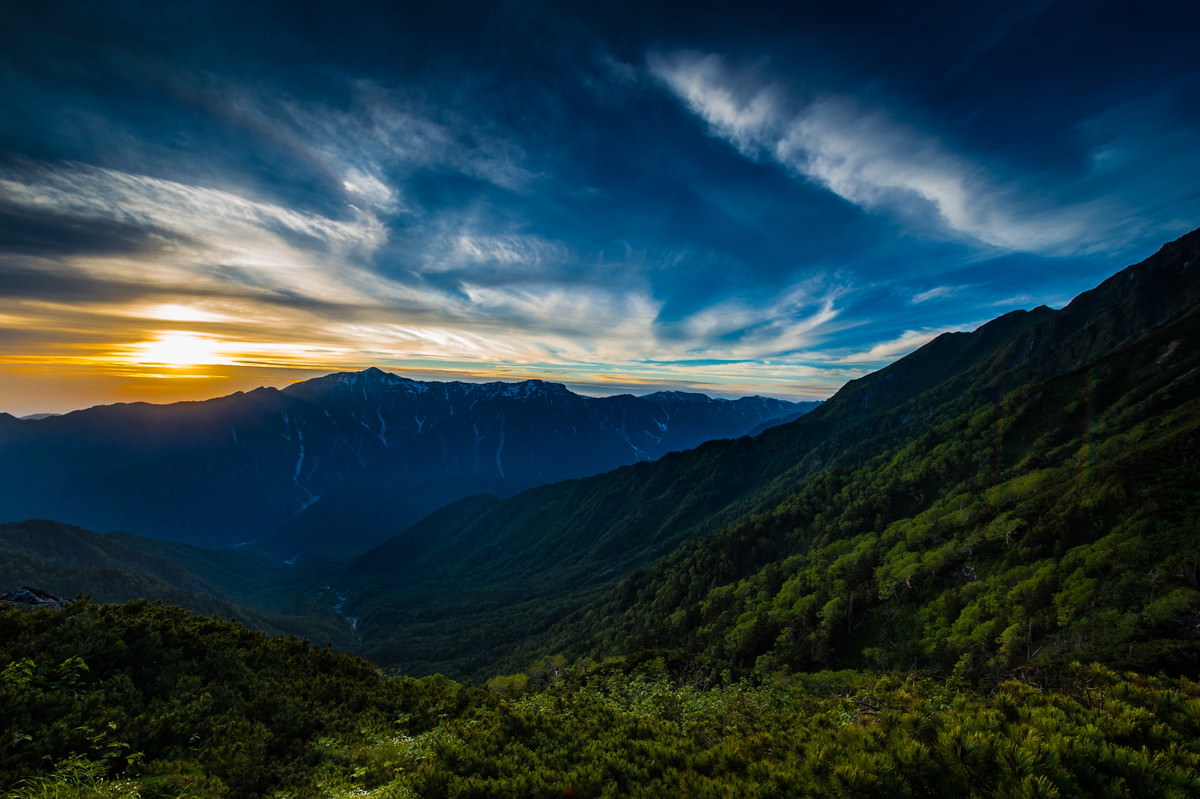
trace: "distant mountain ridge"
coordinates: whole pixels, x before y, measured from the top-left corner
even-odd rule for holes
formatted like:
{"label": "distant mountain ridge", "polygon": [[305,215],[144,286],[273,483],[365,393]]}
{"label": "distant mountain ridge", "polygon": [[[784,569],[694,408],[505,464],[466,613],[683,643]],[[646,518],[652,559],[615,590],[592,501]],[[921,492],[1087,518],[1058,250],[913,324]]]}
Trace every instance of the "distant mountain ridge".
{"label": "distant mountain ridge", "polygon": [[263,388],[205,401],[156,406],[143,403],[102,406],[37,420],[0,416],[0,518],[46,517],[99,530],[117,529],[215,547],[264,540],[283,556],[332,542],[338,546],[366,545],[391,534],[447,502],[481,491],[505,495],[545,482],[594,474],[717,438],[738,437],[807,406],[758,396],[725,401],[694,394],[662,393],[645,398],[626,395],[597,398],[578,395],[559,384],[533,380],[514,383],[420,382],[371,368],[361,372],[333,374],[277,389]]}

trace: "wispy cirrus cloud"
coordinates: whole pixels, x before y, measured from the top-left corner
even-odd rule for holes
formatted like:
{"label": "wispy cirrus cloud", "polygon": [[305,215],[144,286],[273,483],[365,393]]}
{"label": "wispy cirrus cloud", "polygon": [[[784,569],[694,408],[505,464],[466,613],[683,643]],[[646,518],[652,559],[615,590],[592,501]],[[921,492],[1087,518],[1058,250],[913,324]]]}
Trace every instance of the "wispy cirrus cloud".
{"label": "wispy cirrus cloud", "polygon": [[243,93],[239,106],[259,130],[266,125],[283,130],[297,150],[339,179],[349,194],[364,199],[387,211],[421,211],[403,195],[403,182],[415,172],[424,169],[448,169],[509,191],[526,191],[537,175],[525,165],[528,156],[512,134],[447,106],[430,107],[418,96],[368,80],[360,79],[348,83],[349,102],[344,108],[292,99],[277,100],[258,94]]}
{"label": "wispy cirrus cloud", "polygon": [[[389,226],[373,212],[349,205],[340,219],[297,210],[220,190],[78,164],[32,165],[0,172],[0,186],[17,209],[46,217],[48,224],[114,226],[145,236],[151,243],[122,247],[123,235],[93,250],[58,252],[27,273],[37,278],[10,312],[19,325],[48,331],[36,346],[30,340],[2,360],[11,369],[52,355],[57,362],[105,369],[115,375],[150,377],[154,369],[140,361],[184,344],[197,364],[224,373],[232,369],[320,369],[375,363],[427,374],[450,365],[486,376],[545,376],[581,385],[618,383],[616,372],[651,388],[675,385],[716,392],[826,393],[893,351],[875,350],[844,362],[815,353],[834,333],[859,323],[843,316],[843,301],[853,291],[833,275],[819,274],[762,297],[727,298],[705,303],[665,321],[663,304],[640,269],[641,252],[627,250],[631,264],[593,264],[565,244],[529,233],[507,232],[476,216],[434,215],[440,230],[411,260],[409,270],[380,269],[377,259],[392,257]],[[50,262],[58,279],[48,280]]]}
{"label": "wispy cirrus cloud", "polygon": [[920,304],[936,300],[941,300],[949,298],[959,294],[969,287],[961,285],[944,285],[940,286],[936,286],[927,290],[919,292],[913,295],[910,300],[910,304]]}
{"label": "wispy cirrus cloud", "polygon": [[[480,377],[545,377],[582,387],[684,387],[718,393],[750,391],[792,396],[821,395],[918,342],[914,336],[841,357],[817,352],[835,332],[859,323],[842,316],[850,289],[826,274],[804,280],[771,296],[721,299],[663,321],[663,304],[636,266],[605,263],[589,274],[585,258],[565,244],[527,233],[484,232],[487,224],[449,225],[413,262],[414,271],[379,269],[378,258],[392,257],[389,226],[370,210],[347,206],[342,217],[322,216],[222,190],[78,164],[30,164],[0,171],[0,185],[19,218],[39,217],[50,227],[116,229],[94,245],[39,252],[36,240],[0,265],[6,296],[5,325],[41,331],[37,337],[5,338],[8,350],[0,359],[0,372],[27,369],[86,370],[125,392],[138,380],[145,397],[179,398],[147,383],[166,376],[210,378],[213,386],[231,384],[236,374],[269,376],[283,370],[306,376],[317,371],[374,364],[431,377],[458,370]],[[434,263],[455,266],[445,286],[432,280]],[[13,290],[21,273],[30,279],[22,291]],[[501,272],[520,279],[497,280]]]}
{"label": "wispy cirrus cloud", "polygon": [[[409,183],[413,176],[427,171],[457,174],[507,192],[526,192],[539,175],[525,163],[530,159],[515,134],[471,109],[431,101],[422,91],[365,78],[332,77],[336,100],[293,94],[283,85],[241,82],[209,73],[171,75],[171,93],[221,125],[226,136],[240,142],[244,151],[257,153],[268,171],[257,175],[257,188],[271,190],[283,183],[270,170],[282,168],[306,181],[319,181],[322,190],[302,199],[319,203],[346,202],[380,215],[419,214],[427,210],[421,197],[414,196]],[[173,154],[192,164],[203,175],[211,166],[191,153]],[[264,169],[261,163],[249,163],[248,174]],[[124,160],[137,162],[135,147]]]}
{"label": "wispy cirrus cloud", "polygon": [[[442,368],[503,377],[541,376],[585,385],[681,386],[713,392],[755,391],[783,395],[823,394],[933,337],[938,331],[920,329],[859,351],[831,348],[838,332],[866,323],[847,311],[856,288],[825,272],[767,290],[703,299],[663,317],[667,298],[654,290],[646,258],[659,257],[626,244],[616,258],[581,252],[567,242],[530,230],[523,215],[499,215],[488,202],[420,206],[405,181],[422,169],[457,169],[505,192],[524,192],[532,175],[501,145],[464,146],[450,128],[403,109],[373,89],[363,90],[370,101],[328,114],[314,105],[239,102],[240,114],[262,128],[282,120],[270,133],[342,192],[322,212],[229,187],[215,188],[183,174],[175,180],[79,163],[26,162],[0,170],[0,249],[9,253],[0,267],[14,325],[46,331],[39,341],[11,339],[0,368],[29,368],[48,359],[126,379],[153,379],[174,368],[173,376],[211,377],[249,370],[293,370],[298,372],[376,364],[434,377]],[[752,133],[772,126],[782,99],[752,107],[746,125],[734,104],[718,107],[720,121],[747,131],[738,148],[760,148]],[[950,285],[922,292],[913,302],[927,301],[959,289]],[[193,361],[194,369],[145,362],[169,357]],[[661,268],[685,273],[690,255]]]}
{"label": "wispy cirrus cloud", "polygon": [[747,299],[734,298],[707,305],[673,323],[659,325],[665,341],[675,341],[686,357],[755,360],[781,358],[816,347],[833,332],[850,324],[838,318],[842,311],[837,301],[848,291],[822,274],[805,280],[764,301],[754,302]]}
{"label": "wispy cirrus cloud", "polygon": [[1114,210],[1101,202],[1047,203],[1016,181],[1006,181],[980,163],[958,153],[938,137],[902,121],[884,109],[866,106],[852,97],[827,94],[806,97],[761,77],[755,69],[736,71],[717,55],[684,52],[667,55],[656,54],[647,59],[651,72],[695,114],[709,126],[713,134],[728,141],[749,158],[772,161],[860,207],[939,227],[954,235],[1005,250],[1058,254],[1083,250],[1095,243],[1096,229]]}
{"label": "wispy cirrus cloud", "polygon": [[[642,279],[614,276],[612,264],[602,266],[607,279],[563,267],[583,260],[565,245],[530,234],[473,232],[469,226],[439,238],[419,258],[417,279],[392,279],[374,263],[389,243],[388,226],[370,211],[348,206],[344,218],[333,218],[244,197],[227,191],[80,164],[30,164],[0,172],[0,186],[20,220],[35,215],[50,228],[113,227],[125,233],[65,252],[43,239],[49,251],[6,257],[1,269],[11,325],[41,330],[36,341],[27,336],[0,360],[9,369],[47,359],[141,379],[154,376],[144,359],[181,347],[174,369],[190,356],[194,367],[310,369],[368,363],[472,365],[482,375],[527,364],[547,376],[599,375],[615,369],[633,370],[656,386],[681,380],[682,367],[647,367],[646,354],[681,362],[709,353],[731,362],[797,348],[836,315],[833,296],[812,296],[811,285],[787,291],[765,312],[750,303],[730,301],[701,309],[666,329],[659,322],[662,305]],[[422,279],[437,264],[458,269],[448,287]],[[755,370],[748,364],[721,369],[722,379],[749,379]],[[497,280],[488,269],[520,274],[521,280]]]}
{"label": "wispy cirrus cloud", "polygon": [[944,333],[969,330],[979,327],[978,323],[964,325],[957,325],[947,328],[928,328],[905,331],[896,337],[875,343],[865,350],[845,351],[828,351],[821,354],[820,359],[844,365],[864,365],[874,369],[887,364],[916,350]]}
{"label": "wispy cirrus cloud", "polygon": [[80,164],[36,165],[0,171],[0,192],[27,214],[39,214],[51,225],[121,226],[156,241],[154,257],[144,257],[137,247],[100,254],[84,252],[60,261],[58,269],[88,276],[184,289],[232,283],[332,300],[361,299],[363,295],[343,277],[386,242],[387,232],[376,216],[359,211],[339,220],[253,200],[225,191]]}

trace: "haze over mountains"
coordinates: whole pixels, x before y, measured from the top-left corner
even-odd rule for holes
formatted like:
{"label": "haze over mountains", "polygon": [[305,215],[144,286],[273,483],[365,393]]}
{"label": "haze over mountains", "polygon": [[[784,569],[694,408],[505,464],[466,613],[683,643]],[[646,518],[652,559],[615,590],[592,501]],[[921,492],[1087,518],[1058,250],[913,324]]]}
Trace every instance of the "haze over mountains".
{"label": "haze over mountains", "polygon": [[414,381],[372,368],[362,372],[334,374],[278,389],[263,388],[207,401],[158,406],[141,403],[98,407],[33,421],[0,414],[0,519],[46,517],[99,530],[119,530],[215,547],[254,541],[287,557],[315,548],[374,544],[447,502],[482,491],[504,496],[541,483],[594,474],[715,439],[741,436],[817,405],[758,397],[725,400],[678,392],[593,398],[575,394],[559,384],[536,381],[479,384]]}

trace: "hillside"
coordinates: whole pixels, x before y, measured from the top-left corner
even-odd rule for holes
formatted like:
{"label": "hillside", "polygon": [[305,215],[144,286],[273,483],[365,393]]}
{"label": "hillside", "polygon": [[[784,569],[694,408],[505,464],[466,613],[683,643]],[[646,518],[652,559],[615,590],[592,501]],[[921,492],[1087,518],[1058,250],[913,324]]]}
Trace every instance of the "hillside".
{"label": "hillside", "polygon": [[1200,308],[1077,371],[1008,393],[1003,400],[961,415],[858,468],[825,471],[770,511],[686,546],[629,579],[542,639],[540,647],[578,653],[664,649],[685,653],[698,663],[766,676],[781,672],[850,667],[932,671],[993,680],[1016,669],[1060,667],[1073,660],[1100,661],[1122,668],[1194,675],[1200,658],[1200,585],[1197,581],[1200,472]]}
{"label": "hillside", "polygon": [[945,335],[888,368],[850,384],[814,413],[752,438],[717,442],[594,477],[535,488],[508,499],[477,495],[448,506],[351,563],[334,589],[319,585],[314,574],[244,550],[216,551],[36,520],[0,526],[0,576],[32,575],[94,589],[108,600],[139,590],[277,632],[301,626],[350,632],[328,603],[346,590],[345,613],[361,614],[362,648],[377,661],[411,673],[445,671],[487,682],[474,686],[439,678],[388,677],[367,660],[166,605],[70,603],[60,608],[0,607],[0,788],[14,799],[353,796],[801,796],[1190,796],[1200,792],[1200,581],[1200,305],[1197,293],[1200,234],[1193,233],[1059,309],[1008,314],[971,333]]}
{"label": "hillside", "polygon": [[[660,648],[693,655],[706,668],[752,673],[840,666],[959,668],[966,649],[947,640],[964,605],[989,624],[973,633],[963,671],[978,676],[1025,664],[1102,653],[1113,664],[1184,671],[1196,599],[1187,580],[1196,479],[1188,468],[1146,467],[1192,450],[1196,288],[1195,232],[1077,298],[1064,309],[1009,313],[970,333],[947,334],[883,370],[851,383],[816,411],[754,438],[720,441],[594,477],[541,486],[509,499],[480,495],[451,504],[341,569],[328,557],[295,568],[247,549],[208,550],[124,534],[100,535],[48,522],[25,522],[0,528],[0,557],[8,582],[115,601],[148,596],[353,649],[407,673],[445,673],[482,679],[554,652],[591,656]],[[311,533],[346,543],[341,529],[394,513],[395,495],[383,486],[361,485],[334,493],[338,503],[316,503],[304,517]],[[364,385],[351,375],[300,384],[328,405],[357,402]],[[1037,572],[1042,587],[1035,614],[1018,620],[998,596]],[[1134,554],[1110,575],[1076,567],[1132,536]],[[1093,640],[1082,631],[1105,627],[1094,609],[1122,616],[1119,633]],[[1082,450],[1100,488],[1076,486]],[[644,401],[707,404],[694,396],[649,395]],[[1090,581],[1125,586],[1116,594],[1091,595]],[[1156,577],[1150,582],[1122,571],[1126,563]],[[1079,608],[1057,594],[1068,588],[1083,598]],[[1125,659],[1109,657],[1114,640],[1127,646]],[[1112,518],[1090,523],[1099,502]],[[1122,514],[1112,496],[1135,498]],[[994,531],[1002,529],[1006,551],[995,550]],[[1025,658],[1014,642],[1024,622]]]}
{"label": "hillside", "polygon": [[[1156,362],[1152,334],[1167,323],[1178,323],[1171,340],[1190,341],[1193,333],[1186,318],[1200,299],[1199,232],[1193,232],[1059,309],[1007,314],[971,333],[946,334],[883,370],[851,383],[814,412],[752,439],[719,442],[593,478],[545,486],[504,501],[478,499],[437,512],[351,565],[342,582],[349,611],[360,618],[366,654],[409,671],[483,675],[499,661],[515,664],[544,650],[586,651],[575,639],[546,632],[565,615],[578,612],[607,624],[604,610],[580,610],[593,600],[612,610],[614,584],[692,540],[733,528],[799,499],[812,479],[814,492],[830,480],[921,442],[927,448],[971,418],[992,420],[993,427],[962,445],[965,460],[993,458],[985,446],[1006,429],[1011,408],[1046,418],[1047,429],[1060,431],[1062,447],[1078,446],[1096,431],[1078,421],[1078,406],[1024,408],[1031,391],[1057,391],[1046,381],[1074,374],[1094,375],[1086,368],[1126,346],[1129,363]],[[914,503],[877,507],[866,523],[872,533],[929,508],[941,495],[927,494]],[[746,549],[764,548],[771,557],[786,558],[790,547],[745,532],[736,558],[762,567]],[[1112,385],[1113,401],[1136,405],[1154,381]],[[702,560],[695,578],[708,587],[742,576]],[[1144,416],[1113,432],[1123,435],[1160,412],[1187,416],[1191,409],[1151,405]],[[650,612],[654,629],[681,607],[660,603]],[[655,571],[661,581],[679,581],[695,563]],[[1165,373],[1183,380],[1190,360],[1166,358]],[[1054,458],[1035,437],[1023,454]],[[998,480],[1003,468],[993,459],[987,473]],[[626,595],[640,576],[615,589]],[[867,531],[847,526],[839,537]],[[547,650],[529,641],[551,642]]]}

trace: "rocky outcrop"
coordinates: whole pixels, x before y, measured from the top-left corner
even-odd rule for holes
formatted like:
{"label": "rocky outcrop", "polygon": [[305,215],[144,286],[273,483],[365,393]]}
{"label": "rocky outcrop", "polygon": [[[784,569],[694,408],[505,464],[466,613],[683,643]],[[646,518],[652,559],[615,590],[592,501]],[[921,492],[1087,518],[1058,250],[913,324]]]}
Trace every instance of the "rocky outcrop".
{"label": "rocky outcrop", "polygon": [[0,607],[16,606],[41,607],[62,607],[71,601],[29,586],[23,586],[18,589],[0,593]]}

